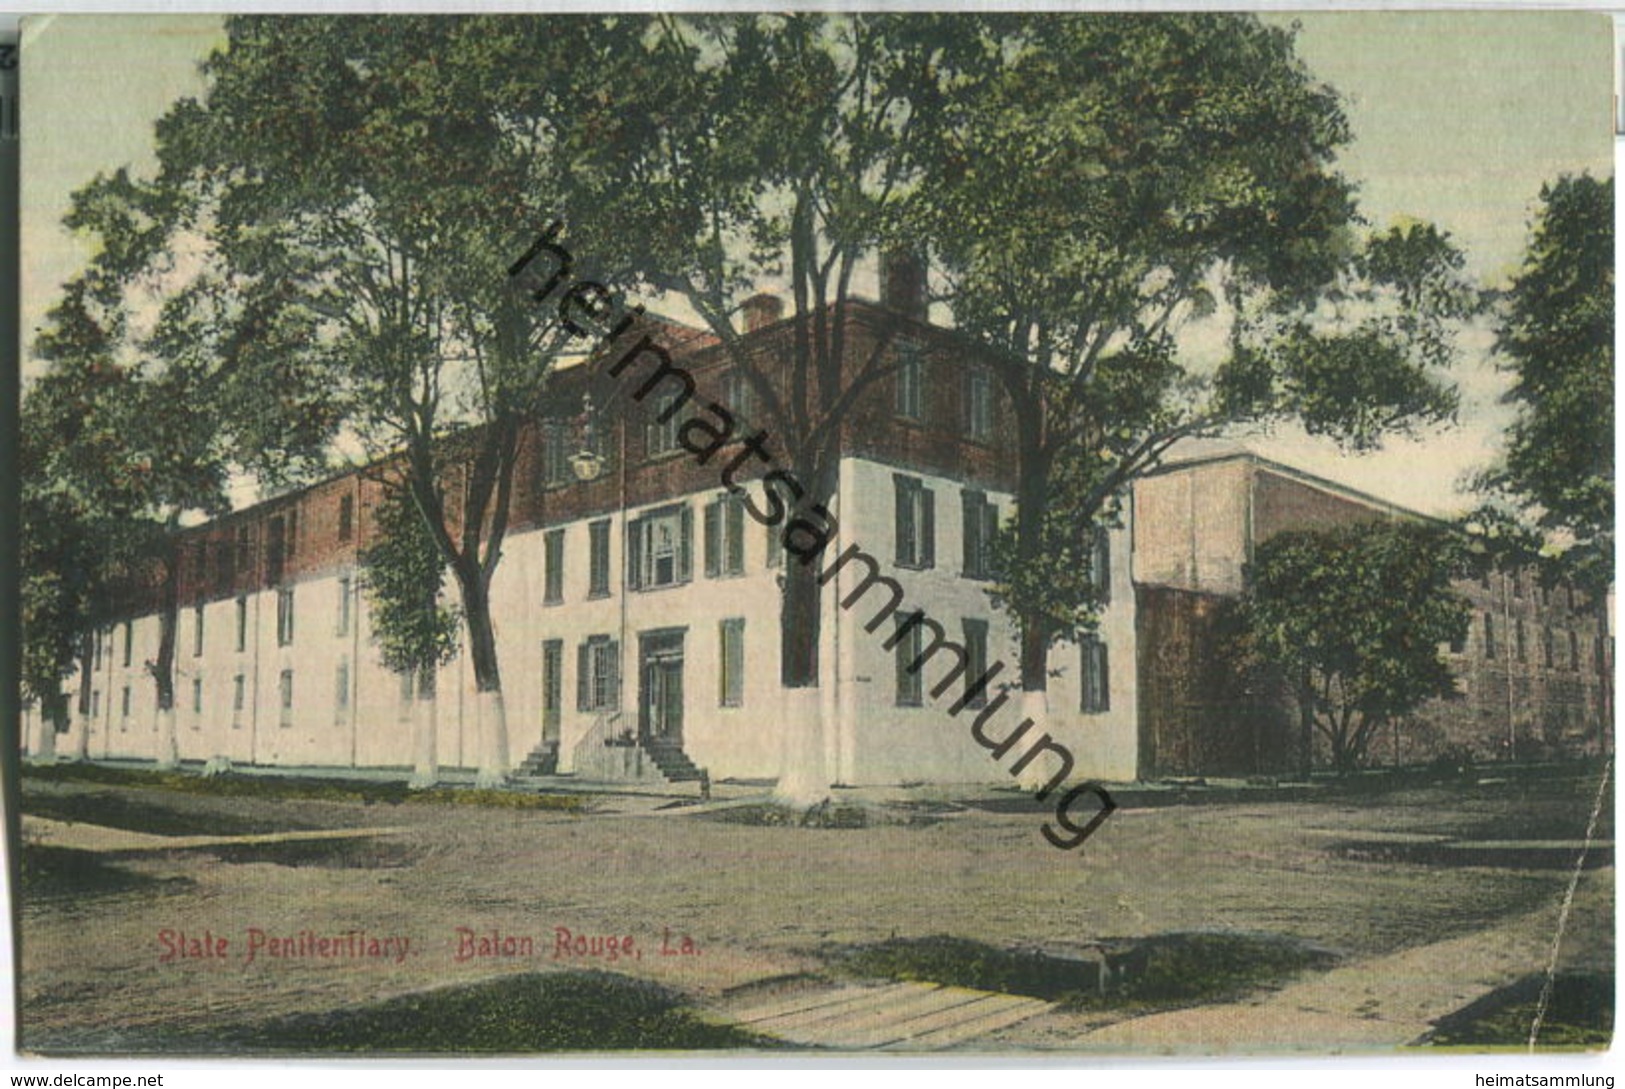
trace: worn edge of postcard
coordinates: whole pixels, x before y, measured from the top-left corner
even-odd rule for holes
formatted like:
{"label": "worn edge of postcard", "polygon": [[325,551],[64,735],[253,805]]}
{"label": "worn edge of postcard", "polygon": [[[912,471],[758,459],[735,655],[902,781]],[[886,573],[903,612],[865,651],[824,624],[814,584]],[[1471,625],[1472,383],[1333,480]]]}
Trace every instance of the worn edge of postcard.
{"label": "worn edge of postcard", "polygon": [[[941,620],[913,598],[930,570],[990,567],[985,552],[1001,514],[1010,512],[996,495],[1003,430],[1011,424],[990,382],[979,395],[993,402],[979,415],[961,403],[977,397],[976,382],[931,379],[959,349],[930,322],[924,268],[900,259],[882,261],[879,305],[854,303],[854,341],[895,336],[899,326],[921,342],[912,361],[891,364],[893,407],[916,416],[942,409],[981,437],[951,436],[970,471],[922,472],[910,459],[933,457],[862,434],[876,446],[878,471],[843,465],[827,503],[798,506],[811,488],[793,469],[775,468],[769,429],[742,426],[752,415],[738,405],[770,390],[740,391],[716,361],[726,353],[693,344],[700,331],[656,314],[597,280],[560,222],[516,239],[525,248],[487,256],[538,311],[547,311],[555,335],[596,349],[584,353],[597,364],[559,377],[593,389],[584,398],[560,389],[567,406],[522,442],[538,492],[611,495],[607,510],[591,508],[591,500],[561,526],[515,524],[506,568],[531,614],[520,626],[530,669],[508,667],[509,684],[532,686],[503,707],[475,678],[479,648],[464,649],[429,689],[456,691],[455,706],[364,683],[365,600],[354,560],[366,517],[382,506],[380,473],[366,467],[272,497],[207,525],[181,531],[174,612],[165,637],[155,617],[137,612],[97,629],[82,654],[93,699],[59,739],[58,729],[31,710],[21,742],[29,756],[54,767],[58,743],[77,746],[79,758],[100,758],[108,783],[147,781],[120,762],[178,765],[188,791],[212,782],[221,798],[282,795],[334,827],[259,829],[265,818],[221,802],[199,803],[191,828],[176,835],[177,815],[125,813],[122,820],[85,821],[77,772],[33,768],[30,774],[64,784],[41,793],[40,806],[68,819],[32,818],[33,847],[102,854],[109,859],[180,850],[228,862],[218,873],[258,862],[286,868],[290,889],[309,884],[309,873],[356,868],[377,883],[377,895],[421,867],[421,840],[432,826],[440,849],[496,863],[491,846],[468,842],[503,822],[573,839],[592,823],[629,831],[600,839],[598,855],[609,869],[635,871],[656,861],[646,838],[667,836],[666,850],[683,849],[690,834],[652,831],[659,826],[722,824],[712,847],[755,835],[744,828],[785,824],[761,834],[768,843],[797,829],[802,851],[847,835],[854,845],[885,840],[904,846],[934,830],[975,825],[985,813],[987,835],[1009,836],[1017,824],[1033,850],[1024,878],[1044,868],[1086,863],[1090,880],[1133,862],[1109,840],[1120,805],[1145,811],[1176,799],[1222,804],[1304,797],[1289,768],[1256,768],[1223,784],[1201,765],[1168,766],[1144,785],[1143,753],[1131,753],[1133,774],[1120,776],[1111,760],[1092,766],[1072,713],[1054,705],[1076,704],[1082,714],[1144,712],[1122,705],[1120,672],[1111,671],[1112,639],[1133,632],[1117,668],[1145,674],[1146,625],[1211,625],[1200,598],[1218,592],[1235,594],[1241,557],[1180,548],[1207,525],[1254,514],[1258,495],[1312,509],[1308,523],[1336,523],[1349,511],[1406,512],[1399,505],[1241,449],[1211,449],[1141,476],[1135,490],[1136,508],[1190,512],[1140,540],[1129,525],[1083,551],[1097,574],[1090,601],[1103,610],[1099,630],[1065,650],[1077,668],[1051,687],[1050,701],[1019,699],[1001,658],[990,663],[988,626],[962,625],[963,595],[941,592]],[[722,1025],[670,1004],[670,995],[633,983],[622,990],[592,991],[606,976],[493,977],[487,1002],[534,1002],[538,1020],[572,1004],[611,1019],[629,1012],[682,1023],[681,1043],[664,1046],[704,1050],[773,1047],[772,1040],[835,1048],[900,1047],[914,1052],[969,1042],[999,1049],[1006,1028],[1056,1013],[1057,999],[1087,1010],[1112,994],[1134,999],[1137,984],[1177,965],[1177,973],[1199,977],[1212,964],[1239,959],[1264,967],[1264,978],[1322,969],[1344,951],[1315,945],[1196,930],[1136,938],[1096,935],[1004,946],[892,929],[890,940],[836,943],[830,930],[815,948],[779,949],[780,969],[765,976],[749,955],[726,949],[726,936],[712,916],[621,927],[595,904],[575,903],[540,913],[446,915],[434,935],[365,914],[315,919],[271,900],[255,902],[278,917],[212,924],[191,914],[142,934],[156,964],[196,973],[271,966],[373,965],[401,969],[436,950],[450,964],[504,971],[529,960],[614,971],[660,958],[675,967],[661,979],[699,996],[707,1015],[727,1017]],[[766,700],[760,667],[746,679],[747,663],[758,657],[743,637],[777,622],[760,591],[820,557],[824,634],[812,653],[829,655],[834,679],[852,662],[849,687],[892,685],[886,669],[912,655],[915,667],[895,669],[898,706],[936,707],[947,712],[959,755],[925,754],[917,777],[889,751],[874,787],[842,785],[864,780],[863,710],[854,697],[808,692]],[[1525,651],[1525,622],[1567,594],[1570,639],[1589,633],[1600,675],[1609,668],[1606,630],[1587,620],[1568,587],[1540,585],[1522,569],[1492,573],[1476,591],[1465,579],[1486,646],[1496,619],[1508,669],[1541,655]],[[1586,784],[1584,837],[1515,838],[1533,867],[1572,857],[1532,1036],[1550,1001],[1563,929],[1611,786],[1611,758],[1590,770],[1601,773],[1594,798]],[[1506,844],[1475,837],[1392,831],[1336,846],[1343,858],[1438,861],[1493,858]],[[769,706],[787,751],[751,752],[731,768],[727,744],[713,744],[707,760],[697,706],[714,718]],[[131,717],[130,679],[151,675],[151,650],[168,657],[172,704],[138,740],[116,737],[114,721]],[[783,335],[783,295],[759,294],[743,301],[744,334],[765,337],[777,326]],[[296,714],[294,677],[331,675],[334,706]],[[277,1027],[310,1048],[332,1046],[335,1027],[319,1017],[285,1017]],[[968,761],[1005,768],[1021,791],[955,787]],[[630,481],[626,443],[664,443],[671,456]],[[1243,1037],[1212,1042],[1199,1031],[1171,1038],[1176,1047],[1253,1050],[1266,1042]],[[560,639],[556,618],[572,599],[610,619],[585,616]],[[490,795],[517,763],[535,779],[520,793]],[[663,493],[657,481],[686,479],[672,466],[692,460],[697,488]],[[361,737],[365,714],[392,721],[392,742]],[[439,705],[438,744],[424,750],[423,706]],[[319,765],[405,768],[346,780]],[[139,1032],[91,1046],[88,1052],[138,1050]],[[322,642],[306,658],[286,649],[313,627]],[[835,715],[819,734],[784,728],[801,718]],[[850,506],[888,549],[836,517]],[[1148,606],[1144,586],[1194,593]],[[1319,1043],[1315,1017],[1277,1013]],[[234,1045],[252,1051],[288,1045],[249,1033]],[[1193,833],[1216,850],[1232,845],[1211,825]],[[1507,746],[1491,757],[1533,744],[1509,721]],[[1582,701],[1606,701],[1600,680],[1585,681]],[[430,1050],[427,1034],[381,1046]],[[785,527],[778,548],[751,524]],[[1131,1051],[1145,1043],[1120,1029],[1114,1047]],[[343,1031],[378,1032],[365,1011]],[[217,739],[187,734],[214,715]],[[195,1032],[170,1038],[182,1051],[201,1045]],[[861,506],[873,495],[891,500],[889,514]],[[634,428],[624,414],[638,408],[655,418]],[[628,626],[629,599],[643,601],[642,619]],[[1472,760],[1452,751],[1458,774],[1472,774]],[[1545,630],[1544,669],[1553,669],[1550,627]],[[405,1006],[382,1006],[372,1021],[400,1015]],[[554,850],[527,856],[545,872]],[[1396,764],[1409,738],[1392,731]],[[516,904],[523,893],[512,888],[492,902]],[[508,807],[509,813],[464,806],[461,801]],[[1582,643],[1570,643],[1570,664],[1579,667]],[[305,773],[297,777],[272,773],[279,764]],[[697,966],[735,958],[722,972]],[[1591,740],[1611,750],[1606,729]],[[1274,739],[1285,746],[1294,736],[1284,728]],[[545,880],[531,894],[554,896]],[[557,776],[563,766],[575,770],[573,781]]]}

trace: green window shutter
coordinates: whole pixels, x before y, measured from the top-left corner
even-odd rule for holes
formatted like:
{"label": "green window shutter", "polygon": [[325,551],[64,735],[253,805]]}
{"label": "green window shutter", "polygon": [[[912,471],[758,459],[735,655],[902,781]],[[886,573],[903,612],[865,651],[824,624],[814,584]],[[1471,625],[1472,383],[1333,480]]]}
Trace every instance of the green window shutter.
{"label": "green window shutter", "polygon": [[578,711],[585,711],[590,710],[590,691],[589,678],[591,645],[584,642],[578,645],[577,680],[577,699]]}
{"label": "green window shutter", "polygon": [[678,570],[677,581],[682,582],[690,581],[692,577],[692,549],[693,527],[692,508],[686,504],[682,507],[680,521],[680,530],[677,551],[677,562]]}
{"label": "green window shutter", "polygon": [[721,572],[721,502],[713,501],[704,507],[705,575],[709,578],[716,578]]}
{"label": "green window shutter", "polygon": [[921,486],[919,490],[921,497],[921,523],[920,532],[923,546],[919,551],[921,567],[929,568],[935,566],[935,554],[934,550],[935,538],[934,493],[931,489]]}

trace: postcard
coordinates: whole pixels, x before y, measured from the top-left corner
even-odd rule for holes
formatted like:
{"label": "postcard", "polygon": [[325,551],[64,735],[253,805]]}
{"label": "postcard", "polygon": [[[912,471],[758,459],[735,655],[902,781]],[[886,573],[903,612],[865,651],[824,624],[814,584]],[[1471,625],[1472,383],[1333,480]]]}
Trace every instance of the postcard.
{"label": "postcard", "polygon": [[697,1056],[772,1062],[847,1057],[1405,1056],[1606,1050],[1614,1033],[1613,28],[1607,15],[1550,11],[1026,13],[870,11],[780,13],[49,15],[25,20],[21,44],[21,682],[14,823],[18,1049],[25,1057]]}

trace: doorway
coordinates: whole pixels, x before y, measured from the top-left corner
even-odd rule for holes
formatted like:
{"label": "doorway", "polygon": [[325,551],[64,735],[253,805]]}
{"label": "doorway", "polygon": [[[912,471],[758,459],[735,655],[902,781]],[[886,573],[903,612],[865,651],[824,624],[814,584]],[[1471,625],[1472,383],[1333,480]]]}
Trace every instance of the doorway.
{"label": "doorway", "polygon": [[683,707],[683,629],[669,629],[640,634],[640,677],[639,736],[642,741],[675,745],[682,742]]}

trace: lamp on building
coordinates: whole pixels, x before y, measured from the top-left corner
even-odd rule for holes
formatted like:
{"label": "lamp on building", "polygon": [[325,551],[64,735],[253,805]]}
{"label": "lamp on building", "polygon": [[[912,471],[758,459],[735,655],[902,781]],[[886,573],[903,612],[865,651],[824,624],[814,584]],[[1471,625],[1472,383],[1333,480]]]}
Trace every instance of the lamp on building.
{"label": "lamp on building", "polygon": [[595,480],[602,472],[604,459],[596,450],[592,399],[590,392],[584,396],[581,418],[581,450],[568,459],[573,472],[578,480],[585,483]]}

